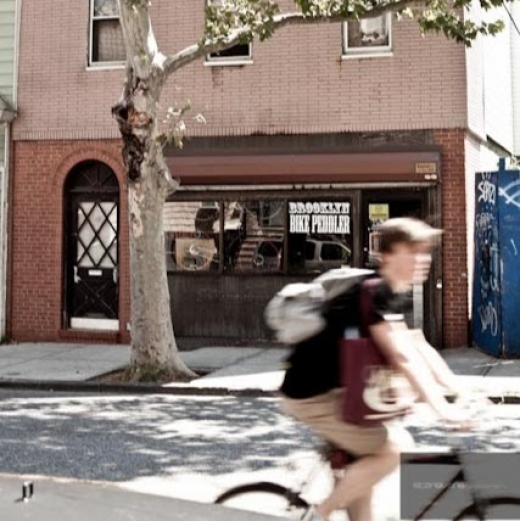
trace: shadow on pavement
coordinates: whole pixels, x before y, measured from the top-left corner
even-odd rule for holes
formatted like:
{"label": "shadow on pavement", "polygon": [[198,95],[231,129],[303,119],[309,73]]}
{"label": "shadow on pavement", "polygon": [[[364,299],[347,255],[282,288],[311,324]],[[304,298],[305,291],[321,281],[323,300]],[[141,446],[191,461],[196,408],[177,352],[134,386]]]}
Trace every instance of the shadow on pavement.
{"label": "shadow on pavement", "polygon": [[0,472],[48,475],[90,480],[128,481],[139,477],[196,473],[212,476],[242,470],[251,472],[278,467],[298,450],[312,450],[314,442],[311,433],[295,424],[281,413],[276,400],[229,397],[178,397],[151,395],[133,397],[61,395],[57,397],[25,398],[23,394],[18,397],[0,402]]}

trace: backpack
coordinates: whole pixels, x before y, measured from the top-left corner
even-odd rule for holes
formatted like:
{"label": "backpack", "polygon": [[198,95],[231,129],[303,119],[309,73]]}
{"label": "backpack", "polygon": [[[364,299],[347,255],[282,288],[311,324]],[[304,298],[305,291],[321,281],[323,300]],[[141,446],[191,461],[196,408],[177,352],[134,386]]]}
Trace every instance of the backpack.
{"label": "backpack", "polygon": [[327,320],[325,315],[329,305],[367,278],[375,274],[373,270],[354,268],[339,268],[330,270],[309,282],[305,283],[292,283],[287,285],[275,295],[267,305],[264,312],[264,318],[267,325],[273,330],[278,341],[285,344],[298,344],[318,334],[327,327]]}

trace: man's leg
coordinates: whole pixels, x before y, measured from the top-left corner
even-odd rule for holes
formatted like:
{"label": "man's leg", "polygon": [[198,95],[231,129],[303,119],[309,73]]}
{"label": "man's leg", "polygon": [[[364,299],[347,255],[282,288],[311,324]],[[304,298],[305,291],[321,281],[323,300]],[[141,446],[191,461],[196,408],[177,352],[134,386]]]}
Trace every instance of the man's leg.
{"label": "man's leg", "polygon": [[372,513],[372,503],[373,489],[371,489],[370,492],[354,501],[347,507],[347,512],[349,517],[349,521],[372,521],[373,518]]}
{"label": "man's leg", "polygon": [[[382,478],[391,473],[399,465],[400,457],[399,449],[392,442],[388,441],[376,454],[364,457],[358,461],[348,466],[343,477],[338,483],[329,497],[321,504],[316,509],[316,513],[326,520],[333,511],[344,508],[351,505],[355,501],[365,496],[370,493],[374,485],[379,482]],[[350,521],[365,521],[364,517]]]}

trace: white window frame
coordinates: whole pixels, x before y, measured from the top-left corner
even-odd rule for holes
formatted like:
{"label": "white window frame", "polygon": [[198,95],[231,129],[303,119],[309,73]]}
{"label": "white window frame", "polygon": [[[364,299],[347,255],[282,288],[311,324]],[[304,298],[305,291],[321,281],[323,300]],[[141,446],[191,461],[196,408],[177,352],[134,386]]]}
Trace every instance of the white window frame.
{"label": "white window frame", "polygon": [[353,22],[346,21],[342,23],[342,59],[361,58],[376,57],[393,56],[393,40],[392,13],[388,12],[380,16],[386,16],[386,21],[388,29],[389,39],[388,45],[382,46],[348,48],[348,24]]}
{"label": "white window frame", "polygon": [[252,52],[252,43],[249,43],[249,52],[247,56],[240,57],[236,56],[211,56],[211,54],[207,54],[205,64],[205,66],[241,66],[253,63]]}
{"label": "white window frame", "polygon": [[95,2],[94,0],[90,0],[89,13],[89,45],[88,68],[92,69],[113,68],[120,68],[124,66],[125,62],[124,60],[120,61],[93,61],[93,51],[94,25],[96,21],[103,20],[116,20],[120,21],[120,16],[102,16],[94,17],[94,6]]}
{"label": "white window frame", "polygon": [[[251,42],[247,44],[249,49],[248,55],[243,57],[231,56],[226,56],[222,57],[218,56],[211,56],[211,52],[206,55],[206,59],[204,63],[205,66],[241,66],[253,63],[252,50],[252,44]],[[213,0],[207,0],[207,3],[210,4]],[[239,43],[235,45],[241,45]]]}

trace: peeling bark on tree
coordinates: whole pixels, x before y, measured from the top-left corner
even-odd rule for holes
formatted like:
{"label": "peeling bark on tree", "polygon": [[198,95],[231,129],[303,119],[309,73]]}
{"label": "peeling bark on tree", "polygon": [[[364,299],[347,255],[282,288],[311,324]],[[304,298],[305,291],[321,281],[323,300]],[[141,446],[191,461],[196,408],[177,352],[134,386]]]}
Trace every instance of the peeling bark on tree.
{"label": "peeling bark on tree", "polygon": [[164,74],[154,61],[157,51],[152,32],[145,0],[120,0],[120,13],[129,57],[124,88],[121,100],[111,110],[118,123],[123,141],[123,157],[127,173],[129,211],[131,294],[131,341],[132,347],[131,364],[134,374],[144,373],[162,375],[177,380],[188,380],[196,376],[182,361],[179,355],[173,331],[166,266],[163,229],[163,209],[168,194],[171,189],[170,178],[158,138],[157,104],[165,78]]}
{"label": "peeling bark on tree", "polygon": [[163,210],[168,192],[168,185],[163,174],[164,160],[160,146],[154,138],[157,123],[154,111],[138,112],[134,109],[136,96],[148,107],[156,106],[152,98],[141,86],[134,92],[125,88],[126,98],[113,109],[118,120],[123,140],[123,156],[128,176],[131,284],[132,348],[131,366],[136,370],[147,370],[154,369],[177,380],[186,380],[195,376],[180,359],[173,332],[164,246],[163,223]]}

